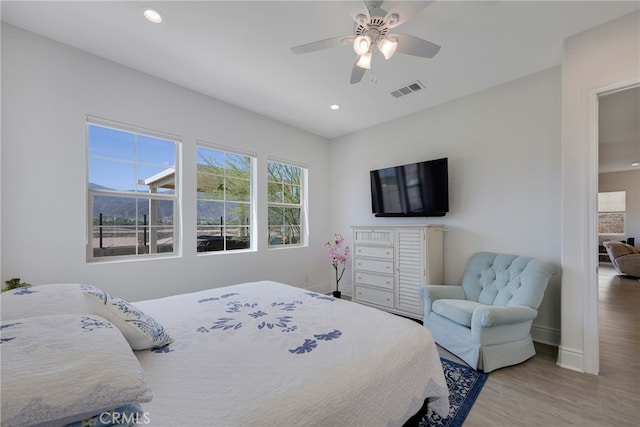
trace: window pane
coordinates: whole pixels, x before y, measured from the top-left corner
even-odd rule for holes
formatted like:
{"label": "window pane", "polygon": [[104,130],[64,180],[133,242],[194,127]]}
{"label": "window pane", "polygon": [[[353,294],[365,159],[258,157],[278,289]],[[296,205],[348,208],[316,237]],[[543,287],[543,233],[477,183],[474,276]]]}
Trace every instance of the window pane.
{"label": "window pane", "polygon": [[136,225],[136,199],[132,198],[105,196],[95,196],[93,199],[93,225]]}
{"label": "window pane", "polygon": [[300,228],[298,227],[285,227],[285,238],[284,240],[285,244],[299,244],[300,242]]}
{"label": "window pane", "polygon": [[291,204],[300,204],[300,186],[295,185],[284,184],[284,202]]}
{"label": "window pane", "polygon": [[250,199],[250,181],[245,179],[241,179],[231,178],[228,177],[226,180],[226,201],[243,201],[248,202]]}
{"label": "window pane", "polygon": [[197,206],[197,221],[198,225],[222,225],[222,222],[224,214],[224,202],[204,200],[199,200]]}
{"label": "window pane", "polygon": [[268,180],[271,181],[278,182],[282,182],[283,177],[284,175],[283,171],[284,167],[284,165],[279,163],[273,162],[268,162]]}
{"label": "window pane", "polygon": [[285,225],[300,225],[300,216],[301,210],[297,208],[287,208],[284,210],[285,216],[285,222],[284,220]]}
{"label": "window pane", "polygon": [[137,148],[138,162],[160,166],[166,168],[172,167],[176,164],[174,163],[175,155],[175,142],[143,135],[138,135],[137,144]]}
{"label": "window pane", "polygon": [[95,158],[89,159],[89,187],[132,192],[135,191],[137,184],[135,170],[135,164],[133,163]]}
{"label": "window pane", "polygon": [[227,153],[226,158],[226,168],[228,176],[237,177],[248,179],[250,174],[250,158],[246,156],[239,155]]}
{"label": "window pane", "polygon": [[104,127],[93,125],[89,125],[88,132],[88,138],[89,156],[95,156],[106,157],[130,161],[134,161],[135,157],[135,134]]}
{"label": "window pane", "polygon": [[268,185],[268,202],[281,203],[283,202],[284,198],[282,184],[269,182]]}
{"label": "window pane", "polygon": [[246,203],[230,203],[226,203],[225,222],[226,225],[247,225],[249,222],[249,214],[250,204]]}
{"label": "window pane", "polygon": [[222,174],[223,167],[224,163],[224,153],[220,151],[213,150],[201,147],[198,147],[197,152],[197,159],[198,171],[203,170],[209,173],[217,173]]}
{"label": "window pane", "polygon": [[198,173],[197,178],[197,189],[199,193],[198,197],[202,199],[217,200],[224,200],[224,177],[219,175],[213,175],[205,173]]}
{"label": "window pane", "polygon": [[284,245],[284,235],[285,237],[284,227],[280,226],[269,226],[269,245],[274,246],[280,245]]}
{"label": "window pane", "polygon": [[268,208],[268,223],[271,227],[271,225],[275,225],[279,226],[284,224],[284,208],[276,207],[272,207]]}

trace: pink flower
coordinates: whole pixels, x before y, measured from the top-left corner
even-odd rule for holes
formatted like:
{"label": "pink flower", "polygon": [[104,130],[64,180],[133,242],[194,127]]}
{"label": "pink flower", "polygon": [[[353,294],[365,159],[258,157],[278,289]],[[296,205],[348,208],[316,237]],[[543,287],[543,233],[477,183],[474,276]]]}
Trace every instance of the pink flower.
{"label": "pink flower", "polygon": [[331,265],[334,267],[336,274],[336,291],[338,290],[338,286],[346,268],[346,264],[349,259],[350,251],[348,246],[342,247],[345,238],[340,234],[335,234],[334,237],[333,242],[327,242],[323,245],[328,248],[329,256],[331,261]]}

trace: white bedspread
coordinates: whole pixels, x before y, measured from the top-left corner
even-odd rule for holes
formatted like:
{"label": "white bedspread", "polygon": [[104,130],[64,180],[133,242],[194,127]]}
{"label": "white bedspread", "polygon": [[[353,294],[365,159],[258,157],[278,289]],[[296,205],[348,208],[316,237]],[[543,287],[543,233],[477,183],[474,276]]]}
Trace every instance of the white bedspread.
{"label": "white bedspread", "polygon": [[161,323],[176,341],[164,348],[136,353],[143,368],[145,380],[152,388],[154,399],[143,406],[154,426],[399,426],[418,411],[427,397],[435,411],[444,416],[448,414],[448,393],[437,350],[429,331],[415,322],[361,305],[274,282],[262,281],[133,303]]}

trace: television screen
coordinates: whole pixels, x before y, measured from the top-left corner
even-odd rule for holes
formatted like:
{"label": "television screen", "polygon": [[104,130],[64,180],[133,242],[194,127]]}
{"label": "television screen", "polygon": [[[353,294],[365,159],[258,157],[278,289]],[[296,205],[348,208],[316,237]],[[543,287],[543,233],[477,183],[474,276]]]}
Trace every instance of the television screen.
{"label": "television screen", "polygon": [[443,216],[449,211],[448,188],[448,158],[420,162],[370,171],[372,207],[372,212],[377,216]]}

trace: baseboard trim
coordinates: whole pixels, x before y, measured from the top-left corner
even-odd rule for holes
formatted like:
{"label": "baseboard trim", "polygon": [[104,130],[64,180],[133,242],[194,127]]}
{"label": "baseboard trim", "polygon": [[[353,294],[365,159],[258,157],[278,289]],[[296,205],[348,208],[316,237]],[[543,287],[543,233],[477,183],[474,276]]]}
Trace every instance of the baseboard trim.
{"label": "baseboard trim", "polygon": [[537,342],[554,346],[559,348],[560,340],[560,330],[544,326],[541,326],[533,324],[531,331],[532,339]]}
{"label": "baseboard trim", "polygon": [[558,352],[557,365],[561,366],[561,367],[575,371],[584,373],[584,352],[574,349],[570,349],[566,347],[559,346]]}

